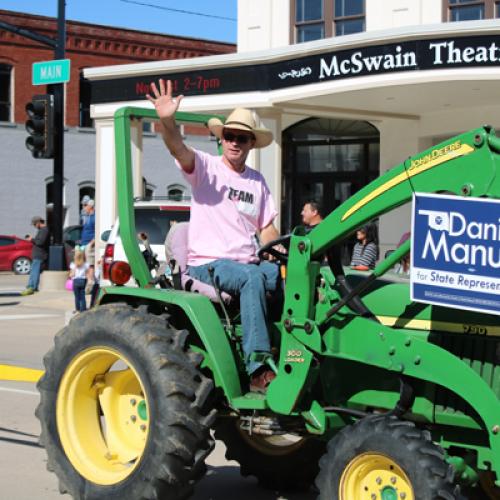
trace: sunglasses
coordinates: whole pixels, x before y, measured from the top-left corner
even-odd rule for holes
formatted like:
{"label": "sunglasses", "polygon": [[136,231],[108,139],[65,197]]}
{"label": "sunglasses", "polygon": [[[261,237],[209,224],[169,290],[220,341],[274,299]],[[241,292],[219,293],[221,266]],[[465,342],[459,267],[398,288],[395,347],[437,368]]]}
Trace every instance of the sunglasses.
{"label": "sunglasses", "polygon": [[223,132],[223,139],[228,142],[232,142],[235,141],[240,144],[247,144],[249,141],[254,139],[254,136],[246,134],[237,134],[237,135],[230,132]]}

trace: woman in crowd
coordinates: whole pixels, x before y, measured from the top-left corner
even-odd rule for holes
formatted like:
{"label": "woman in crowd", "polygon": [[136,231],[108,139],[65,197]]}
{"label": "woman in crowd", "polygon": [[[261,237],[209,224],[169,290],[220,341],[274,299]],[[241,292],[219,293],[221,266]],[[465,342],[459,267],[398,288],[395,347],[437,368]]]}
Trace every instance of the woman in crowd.
{"label": "woman in crowd", "polygon": [[374,269],[379,254],[377,232],[375,224],[370,223],[358,229],[356,234],[357,242],[354,246],[351,263],[351,268],[353,269],[366,271],[367,270]]}

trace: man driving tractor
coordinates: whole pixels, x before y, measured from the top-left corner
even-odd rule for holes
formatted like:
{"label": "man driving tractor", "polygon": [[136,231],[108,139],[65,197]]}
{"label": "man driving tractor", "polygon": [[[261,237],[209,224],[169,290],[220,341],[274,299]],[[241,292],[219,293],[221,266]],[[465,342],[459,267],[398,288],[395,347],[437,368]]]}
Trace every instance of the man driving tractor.
{"label": "man driving tractor", "polygon": [[270,345],[266,322],[266,292],[276,291],[279,274],[277,264],[265,261],[258,262],[256,234],[262,245],[278,238],[278,232],[273,223],[277,213],[271,193],[262,175],[247,165],[246,160],[251,149],[269,146],[273,139],[272,132],[264,128],[258,128],[250,110],[238,108],[231,113],[224,124],[219,119],[211,119],[208,124],[210,131],[222,142],[223,156],[215,156],[193,149],[185,144],[175,121],[175,115],[183,96],[172,97],[172,82],[160,79],[158,88],[155,83],[151,83],[152,95],[146,96],[154,105],[160,120],[160,128],[165,143],[192,189],[191,214],[189,228],[188,275],[210,285],[213,280],[221,290],[233,295],[239,295],[243,333],[243,347],[247,371],[250,376],[250,390],[254,392],[264,392],[275,377],[275,373],[264,364],[252,358],[253,353],[270,353]]}

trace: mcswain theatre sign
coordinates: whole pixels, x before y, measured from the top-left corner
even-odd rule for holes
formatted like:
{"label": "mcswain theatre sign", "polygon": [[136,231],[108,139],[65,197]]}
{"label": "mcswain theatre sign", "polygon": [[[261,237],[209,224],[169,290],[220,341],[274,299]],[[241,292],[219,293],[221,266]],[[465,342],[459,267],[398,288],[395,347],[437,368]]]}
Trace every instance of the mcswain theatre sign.
{"label": "mcswain theatre sign", "polygon": [[500,34],[489,36],[461,37],[419,40],[363,47],[348,50],[332,51],[271,63],[224,67],[216,69],[187,71],[180,73],[161,73],[153,75],[105,80],[91,80],[91,101],[94,104],[142,99],[149,90],[149,84],[161,78],[172,80],[174,93],[189,95],[203,95],[250,91],[265,91],[340,79],[395,72],[488,66],[500,66]]}
{"label": "mcswain theatre sign", "polygon": [[329,61],[324,58],[320,58],[320,70],[319,79],[384,71],[399,69],[403,70],[415,68],[426,69],[453,65],[455,66],[474,65],[486,63],[500,63],[500,47],[493,41],[487,45],[469,45],[459,44],[452,40],[451,41],[429,42],[426,47],[421,47],[417,58],[417,50],[408,49],[404,50],[402,45],[391,46],[391,52],[382,51],[378,54],[365,55],[363,50],[358,50],[350,54],[333,55]]}

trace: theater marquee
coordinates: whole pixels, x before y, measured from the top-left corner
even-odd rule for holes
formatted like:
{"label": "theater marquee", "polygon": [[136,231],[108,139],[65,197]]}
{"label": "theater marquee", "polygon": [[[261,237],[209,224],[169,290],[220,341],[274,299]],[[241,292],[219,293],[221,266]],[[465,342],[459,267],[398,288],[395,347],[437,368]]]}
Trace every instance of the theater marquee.
{"label": "theater marquee", "polygon": [[148,92],[150,83],[160,78],[171,79],[174,87],[174,93],[187,95],[204,95],[251,91],[266,91],[339,79],[395,72],[488,66],[500,66],[500,36],[479,36],[421,40],[362,47],[346,50],[332,51],[271,63],[241,65],[216,69],[168,73],[168,72],[147,76],[91,81],[91,104],[142,99]]}

